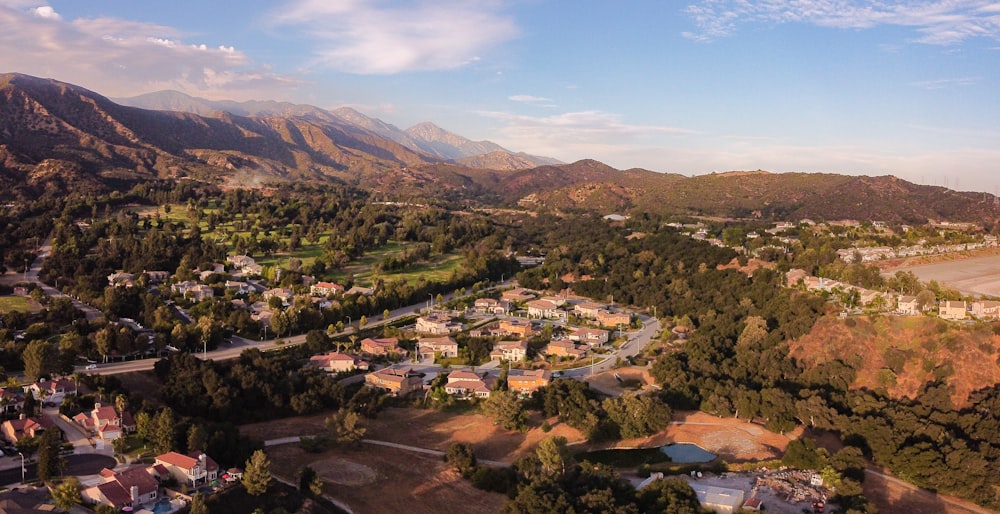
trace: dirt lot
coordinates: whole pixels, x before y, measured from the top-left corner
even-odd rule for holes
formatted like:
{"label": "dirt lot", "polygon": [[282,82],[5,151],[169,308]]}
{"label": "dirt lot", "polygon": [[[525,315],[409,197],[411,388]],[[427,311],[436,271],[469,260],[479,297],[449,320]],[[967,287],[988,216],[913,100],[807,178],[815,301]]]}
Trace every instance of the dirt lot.
{"label": "dirt lot", "polygon": [[268,448],[273,473],[294,481],[303,466],[309,465],[324,479],[326,492],[348,506],[357,514],[384,513],[436,514],[460,506],[455,512],[474,514],[491,514],[499,512],[506,500],[505,496],[476,489],[439,458],[396,449],[367,445],[360,449],[337,449],[318,454],[306,453],[296,445],[285,445]]}
{"label": "dirt lot", "polygon": [[911,258],[904,260],[892,260],[879,263],[884,275],[891,276],[897,271],[911,271],[923,281],[935,280],[949,287],[960,291],[965,294],[978,295],[1000,296],[1000,249],[988,249],[981,251]]}

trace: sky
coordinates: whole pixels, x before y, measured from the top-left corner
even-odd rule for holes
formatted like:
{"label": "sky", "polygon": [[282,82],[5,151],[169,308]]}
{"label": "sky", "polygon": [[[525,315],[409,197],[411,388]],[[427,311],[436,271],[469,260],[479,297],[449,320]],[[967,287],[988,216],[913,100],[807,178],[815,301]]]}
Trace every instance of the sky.
{"label": "sky", "polygon": [[820,172],[862,175],[894,175],[914,183],[1000,194],[1000,0],[629,0],[244,0],[238,1],[66,0],[0,0],[0,72],[17,72],[75,83],[114,99],[169,89],[208,99],[292,101],[331,109],[346,105],[404,129],[425,120],[474,140],[491,140],[510,149],[572,161],[590,157],[620,169],[635,168],[690,175],[737,170]]}

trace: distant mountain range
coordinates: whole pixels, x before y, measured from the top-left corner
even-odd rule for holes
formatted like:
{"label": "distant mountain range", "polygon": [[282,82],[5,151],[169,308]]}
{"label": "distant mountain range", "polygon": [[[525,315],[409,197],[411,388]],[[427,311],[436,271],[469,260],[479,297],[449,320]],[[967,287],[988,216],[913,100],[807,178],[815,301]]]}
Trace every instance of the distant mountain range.
{"label": "distant mountain range", "polygon": [[995,196],[916,185],[890,176],[874,177],[813,173],[730,172],[688,177],[640,169],[618,170],[591,159],[564,165],[551,159],[512,152],[488,141],[472,141],[426,122],[404,130],[346,107],[330,111],[311,106],[277,102],[213,102],[170,91],[114,101],[76,85],[18,74],[0,75],[0,198],[30,198],[69,191],[109,191],[152,178],[187,177],[239,185],[247,181],[302,180],[339,182],[401,198],[436,198],[485,204],[517,205],[536,210],[582,210],[775,219],[862,219],[917,223],[930,219],[993,222],[999,218]]}

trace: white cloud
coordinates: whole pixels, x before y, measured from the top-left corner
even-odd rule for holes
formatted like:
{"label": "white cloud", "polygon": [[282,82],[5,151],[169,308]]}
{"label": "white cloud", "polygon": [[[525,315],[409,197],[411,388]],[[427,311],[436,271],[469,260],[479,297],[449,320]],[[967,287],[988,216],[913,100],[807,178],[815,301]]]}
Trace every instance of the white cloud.
{"label": "white cloud", "polygon": [[503,13],[503,3],[497,0],[295,0],[286,11],[275,14],[272,24],[297,28],[316,41],[314,65],[357,74],[393,74],[402,72],[453,69],[480,60],[481,55],[498,45],[515,37],[519,33],[512,18]]}
{"label": "white cloud", "polygon": [[864,29],[885,25],[913,28],[917,33],[916,41],[929,44],[947,45],[959,43],[970,38],[983,37],[997,38],[1000,34],[1000,18],[997,14],[1000,4],[986,0],[885,0],[877,1],[853,0],[765,0],[761,1],[735,0],[702,0],[686,7],[685,12],[693,19],[699,30],[683,33],[687,37],[701,41],[707,41],[730,35],[743,23],[801,23],[847,29]]}
{"label": "white cloud", "polygon": [[548,98],[529,95],[522,94],[518,95],[511,95],[507,99],[515,102],[526,103],[539,103],[546,102],[544,103],[552,102],[552,100]]}
{"label": "white cloud", "polygon": [[13,71],[75,83],[112,97],[123,97],[163,89],[173,89],[208,98],[243,100],[262,97],[282,97],[299,82],[271,73],[252,63],[246,55],[232,47],[214,47],[184,41],[185,35],[173,27],[108,17],[65,19],[48,6],[27,6],[19,0],[0,0],[0,48],[17,49],[0,53],[0,70]]}
{"label": "white cloud", "polygon": [[956,87],[964,87],[973,85],[979,82],[981,78],[975,77],[960,77],[956,78],[939,79],[919,81],[911,83],[912,86],[929,90],[935,90],[948,89]]}

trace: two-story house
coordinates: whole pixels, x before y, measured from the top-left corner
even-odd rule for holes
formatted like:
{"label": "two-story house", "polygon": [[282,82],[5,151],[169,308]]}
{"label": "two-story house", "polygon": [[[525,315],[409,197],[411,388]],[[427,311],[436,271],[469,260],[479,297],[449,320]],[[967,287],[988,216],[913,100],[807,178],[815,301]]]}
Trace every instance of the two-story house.
{"label": "two-story house", "polygon": [[966,318],[968,313],[967,304],[965,301],[952,301],[944,301],[939,304],[939,314],[940,318],[948,320],[961,320]]}
{"label": "two-story house", "polygon": [[495,344],[493,349],[490,354],[491,360],[514,362],[519,362],[525,359],[527,355],[527,350],[528,346],[526,341],[500,341]]}
{"label": "two-story house", "polygon": [[35,399],[47,403],[61,404],[66,396],[75,396],[77,393],[77,387],[75,382],[69,379],[63,378],[48,380],[43,379],[35,383],[25,386],[24,391],[27,394],[32,394]]}
{"label": "two-story house", "polygon": [[82,500],[91,504],[109,505],[120,511],[138,511],[144,506],[154,506],[158,499],[159,482],[152,475],[147,467],[137,466],[120,471],[114,471],[106,468],[100,472],[99,476],[102,482],[94,486],[83,488],[80,492]]}
{"label": "two-story house", "polygon": [[529,395],[539,388],[547,386],[551,380],[551,371],[542,369],[534,370],[530,370],[510,369],[507,378],[509,391],[515,391],[524,395]]}
{"label": "two-story house", "polygon": [[345,287],[336,283],[324,282],[319,282],[310,286],[310,294],[314,296],[319,296],[326,297],[332,295],[339,295],[344,293]]}
{"label": "two-story house", "polygon": [[317,367],[329,373],[336,373],[349,372],[359,368],[366,369],[368,365],[353,356],[337,352],[330,352],[325,354],[312,356],[310,359],[310,364]]}
{"label": "two-story house", "polygon": [[442,313],[435,312],[424,316],[419,317],[416,322],[415,329],[418,333],[434,335],[448,335],[463,330],[462,324],[452,320],[450,316]]}
{"label": "two-story house", "polygon": [[0,424],[0,430],[5,440],[13,444],[25,438],[40,437],[45,431],[52,430],[57,430],[61,439],[62,433],[51,419],[46,416],[32,417],[26,417],[22,414],[18,419],[7,420]]}
{"label": "two-story house", "polygon": [[368,386],[386,390],[397,396],[406,396],[412,392],[422,390],[423,388],[423,382],[422,378],[413,372],[411,368],[395,368],[389,367],[365,375],[365,382]]}
{"label": "two-story house", "polygon": [[497,377],[486,373],[478,374],[468,370],[461,369],[452,371],[448,376],[448,380],[445,386],[445,391],[450,395],[466,398],[472,397],[481,398],[488,398],[495,387],[497,382]]}
{"label": "two-story house", "polygon": [[418,340],[418,351],[421,359],[432,358],[439,354],[443,358],[450,358],[458,356],[458,344],[452,337],[439,337],[433,338],[427,337],[423,337]]}
{"label": "two-story house", "polygon": [[395,354],[405,355],[408,352],[399,346],[399,338],[392,337],[388,338],[366,338],[361,341],[360,346],[361,353],[378,356],[384,355]]}
{"label": "two-story house", "polygon": [[178,483],[194,486],[211,482],[218,479],[219,466],[213,459],[203,452],[196,451],[186,455],[175,452],[169,452],[156,457],[154,464],[163,466]]}

